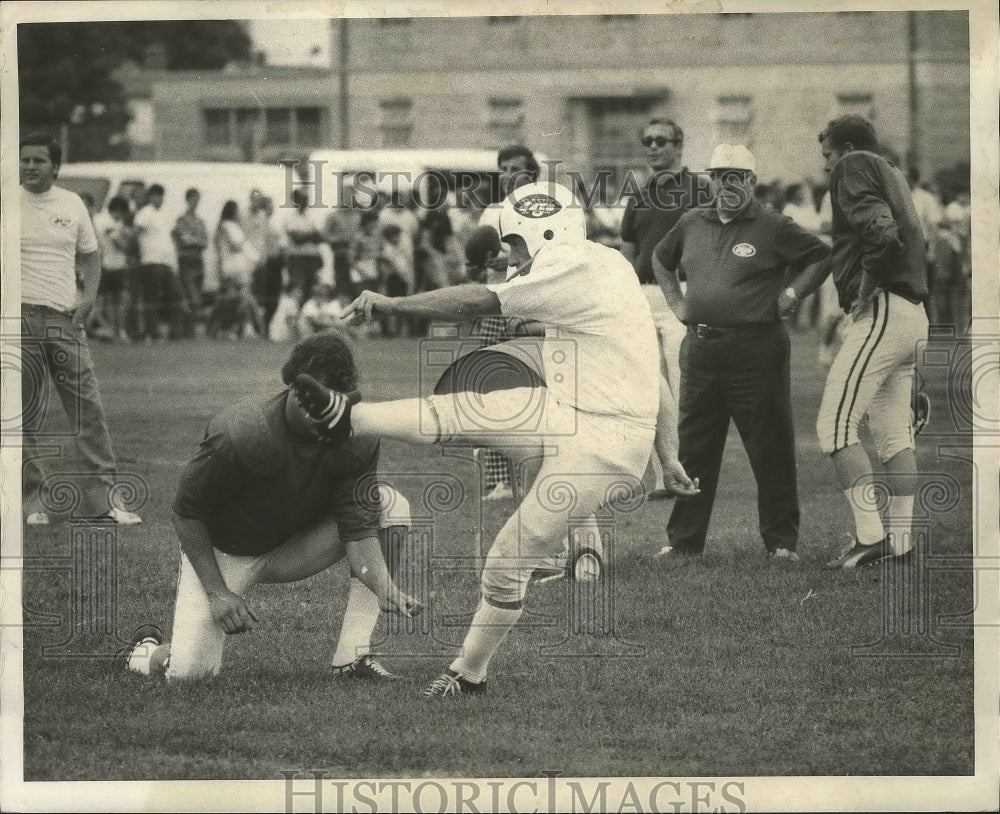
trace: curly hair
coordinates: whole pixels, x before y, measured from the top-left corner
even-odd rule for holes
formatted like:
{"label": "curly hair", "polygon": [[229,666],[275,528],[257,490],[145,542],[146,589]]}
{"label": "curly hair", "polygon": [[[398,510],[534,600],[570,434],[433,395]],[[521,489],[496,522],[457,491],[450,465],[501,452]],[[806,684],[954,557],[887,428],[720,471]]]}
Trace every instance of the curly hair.
{"label": "curly hair", "polygon": [[343,336],[332,329],[311,336],[297,343],[281,371],[282,381],[289,386],[300,373],[307,373],[326,386],[339,391],[348,391],[356,389],[358,384],[358,374],[351,348]]}
{"label": "curly hair", "polygon": [[839,117],[829,122],[827,126],[818,136],[819,143],[828,139],[834,148],[841,148],[850,143],[855,150],[878,151],[878,143],[874,126],[871,121],[860,115],[850,114]]}

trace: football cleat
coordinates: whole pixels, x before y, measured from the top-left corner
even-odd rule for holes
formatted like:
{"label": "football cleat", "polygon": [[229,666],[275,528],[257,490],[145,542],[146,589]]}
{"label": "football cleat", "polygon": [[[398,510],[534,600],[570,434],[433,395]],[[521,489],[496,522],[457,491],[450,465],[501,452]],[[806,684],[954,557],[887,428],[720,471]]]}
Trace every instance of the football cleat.
{"label": "football cleat", "polygon": [[333,672],[336,677],[343,678],[382,681],[387,681],[400,678],[401,677],[390,672],[371,654],[367,654],[346,665],[333,667]]}
{"label": "football cleat", "polygon": [[837,569],[852,569],[870,566],[892,557],[892,553],[887,537],[875,543],[868,545],[861,544],[855,537],[843,550],[837,558],[826,563],[826,568]]}
{"label": "football cleat", "polygon": [[150,658],[153,650],[163,642],[163,635],[161,629],[155,625],[145,624],[135,630],[127,647],[117,652],[112,662],[115,669],[125,672],[133,672],[148,675]]}
{"label": "football cleat", "polygon": [[534,569],[531,575],[531,582],[538,584],[548,583],[564,579],[567,575],[567,570],[562,567],[542,567]]}
{"label": "football cleat", "polygon": [[86,518],[80,521],[89,524],[106,524],[129,525],[136,525],[142,523],[142,519],[139,515],[117,507],[113,507],[105,514],[94,517]]}
{"label": "football cleat", "polygon": [[352,436],[351,417],[351,408],[362,399],[358,391],[343,393],[330,389],[308,374],[298,374],[293,384],[293,391],[298,401],[309,417],[321,425],[317,428],[323,439],[336,444],[342,443]]}
{"label": "football cleat", "polygon": [[931,409],[931,405],[929,397],[924,392],[918,392],[913,399],[912,412],[912,417],[913,433],[914,437],[918,436],[925,427],[930,419]]}
{"label": "football cleat", "polygon": [[786,548],[778,548],[768,552],[768,557],[775,560],[780,560],[788,562],[798,562],[800,559],[796,552]]}
{"label": "football cleat", "polygon": [[437,677],[423,692],[424,697],[438,697],[482,694],[486,692],[486,681],[477,683],[469,681],[450,669]]}

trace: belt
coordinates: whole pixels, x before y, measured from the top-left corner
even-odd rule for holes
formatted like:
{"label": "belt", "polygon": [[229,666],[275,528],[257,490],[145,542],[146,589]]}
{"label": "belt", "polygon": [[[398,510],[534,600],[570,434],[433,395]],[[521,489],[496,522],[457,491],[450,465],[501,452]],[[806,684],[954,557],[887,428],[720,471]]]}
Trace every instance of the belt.
{"label": "belt", "polygon": [[766,330],[772,329],[783,323],[777,322],[770,322],[766,323],[753,323],[729,326],[712,326],[705,324],[687,324],[687,332],[700,339],[708,339],[732,337],[754,333],[759,333]]}

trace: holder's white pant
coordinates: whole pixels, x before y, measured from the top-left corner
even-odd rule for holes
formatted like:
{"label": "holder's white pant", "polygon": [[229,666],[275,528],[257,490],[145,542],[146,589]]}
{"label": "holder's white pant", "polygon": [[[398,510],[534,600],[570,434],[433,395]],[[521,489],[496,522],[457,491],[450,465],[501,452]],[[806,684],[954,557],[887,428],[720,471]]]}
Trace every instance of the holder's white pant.
{"label": "holder's white pant", "polygon": [[[328,516],[293,536],[276,548],[266,554],[255,556],[236,556],[213,550],[227,588],[235,593],[242,594],[258,583],[282,583],[299,581],[319,573],[345,557],[346,547],[340,538],[335,520]],[[166,671],[166,680],[200,678],[217,674],[220,670],[226,634],[212,617],[207,594],[190,561],[182,553],[175,605],[169,660]],[[380,520],[380,528],[399,525],[410,526],[410,509],[405,497],[384,484],[380,486],[383,508]]]}

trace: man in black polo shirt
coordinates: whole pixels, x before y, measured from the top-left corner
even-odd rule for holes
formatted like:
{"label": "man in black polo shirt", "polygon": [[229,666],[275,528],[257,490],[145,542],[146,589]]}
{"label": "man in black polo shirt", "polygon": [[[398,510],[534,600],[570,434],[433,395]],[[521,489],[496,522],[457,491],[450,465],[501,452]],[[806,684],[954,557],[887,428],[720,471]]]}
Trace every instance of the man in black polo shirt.
{"label": "man in black polo shirt", "polygon": [[[409,618],[420,611],[420,603],[398,589],[393,580],[409,522],[409,505],[403,496],[377,478],[379,443],[368,439],[351,439],[340,445],[327,444],[288,388],[262,403],[253,400],[237,402],[210,420],[198,452],[184,470],[173,507],[173,524],[182,548],[171,643],[163,643],[159,630],[147,625],[137,631],[132,648],[122,655],[128,671],[165,676],[168,681],[203,678],[219,673],[226,636],[251,632],[262,619],[245,595],[256,583],[297,583],[347,558],[352,575],[340,638],[331,662],[336,677],[381,680],[394,678],[367,650],[381,609]],[[294,348],[281,373],[286,385],[303,372],[336,386],[355,388],[358,374],[350,348],[338,334],[328,331],[305,339]]]}
{"label": "man in black polo shirt", "polygon": [[698,178],[682,165],[684,132],[673,120],[654,118],[643,128],[641,139],[652,174],[640,197],[634,196],[628,199],[621,226],[622,253],[632,263],[648,301],[657,331],[662,360],[662,374],[660,404],[654,448],[663,470],[664,488],[657,488],[650,495],[650,499],[692,494],[692,487],[678,460],[677,425],[677,400],[680,379],[679,352],[685,329],[669,308],[653,273],[652,258],[655,247],[680,219],[684,212],[696,205]]}
{"label": "man in black polo shirt", "polygon": [[[757,482],[760,531],[769,556],[796,561],[799,519],[794,436],[791,411],[788,333],[780,318],[790,310],[800,291],[813,290],[829,271],[829,250],[817,237],[754,199],[755,159],[745,146],[723,144],[715,149],[708,170],[715,196],[713,207],[687,212],[654,250],[653,268],[669,304],[688,332],[681,345],[680,423],[680,461],[689,474],[700,479],[701,494],[675,505],[668,524],[669,542],[658,555],[700,554],[704,549],[730,418],[736,422]],[[788,288],[783,283],[787,266],[800,272]],[[682,267],[687,277],[687,292],[682,294],[676,272]]]}

